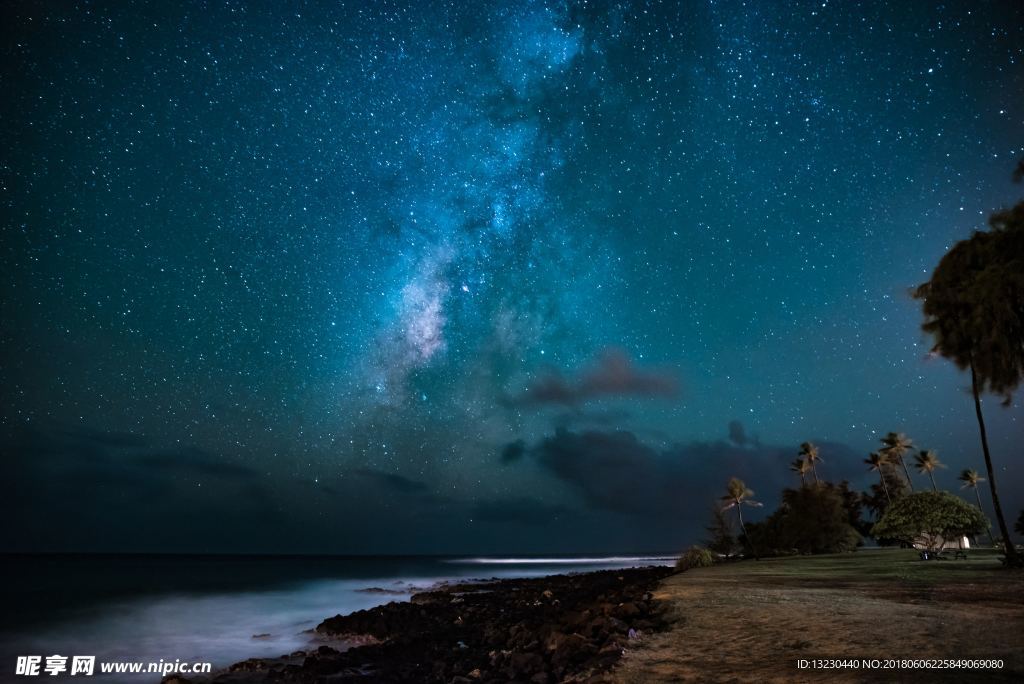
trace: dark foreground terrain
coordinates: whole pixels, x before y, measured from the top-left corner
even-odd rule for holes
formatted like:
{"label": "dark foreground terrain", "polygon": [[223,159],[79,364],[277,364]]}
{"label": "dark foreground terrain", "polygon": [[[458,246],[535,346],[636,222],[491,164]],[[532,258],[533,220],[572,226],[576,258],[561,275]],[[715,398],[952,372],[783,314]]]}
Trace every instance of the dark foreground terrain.
{"label": "dark foreground terrain", "polygon": [[[652,591],[673,570],[661,567],[617,570],[536,578],[453,584],[415,595],[410,602],[394,603],[325,620],[315,629],[325,644],[307,652],[298,652],[275,659],[253,659],[238,663],[212,677],[212,682],[335,682],[339,681],[384,682],[538,682],[585,681],[600,677],[621,658],[626,647],[639,644],[648,635],[667,627]],[[170,678],[168,682],[188,681]]]}

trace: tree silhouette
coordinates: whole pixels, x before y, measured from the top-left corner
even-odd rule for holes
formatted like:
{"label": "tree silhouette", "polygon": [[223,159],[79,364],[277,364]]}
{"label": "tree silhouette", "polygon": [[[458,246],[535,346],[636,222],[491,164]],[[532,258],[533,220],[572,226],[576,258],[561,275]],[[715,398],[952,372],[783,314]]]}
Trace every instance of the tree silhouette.
{"label": "tree silhouette", "polygon": [[883,446],[880,452],[891,461],[897,463],[902,467],[906,477],[908,485],[912,493],[914,490],[913,483],[908,468],[904,459],[904,454],[916,448],[911,439],[902,433],[891,432],[881,439]]}
{"label": "tree silhouette", "polygon": [[917,544],[936,551],[957,537],[965,535],[975,535],[987,529],[988,522],[983,513],[961,499],[947,492],[920,492],[905,496],[895,502],[872,528],[871,534],[877,538],[893,538],[909,544]]}
{"label": "tree silhouette", "polygon": [[964,469],[958,477],[958,480],[964,483],[960,489],[969,488],[974,490],[976,496],[978,508],[983,511],[982,502],[980,496],[979,483],[987,481],[975,469]]}
{"label": "tree silhouette", "polygon": [[919,473],[927,473],[929,477],[934,491],[938,491],[934,477],[934,471],[938,468],[945,467],[938,458],[936,450],[921,450],[915,456],[915,464]]}
{"label": "tree silhouette", "polygon": [[805,486],[805,477],[807,473],[811,471],[811,466],[807,460],[803,458],[798,458],[790,463],[790,470],[799,474],[801,482],[801,486]]}
{"label": "tree silhouette", "polygon": [[736,548],[736,540],[733,534],[723,509],[718,506],[713,506],[711,523],[706,529],[710,536],[704,543],[707,549],[720,554],[728,558],[733,554]]}
{"label": "tree silhouette", "polygon": [[743,481],[733,476],[728,483],[726,493],[721,499],[723,503],[722,511],[732,508],[736,509],[739,526],[748,543],[753,547],[752,541],[749,537],[743,520],[742,511],[743,506],[759,507],[763,505],[749,498],[754,495],[753,491],[747,487]]}
{"label": "tree silhouette", "polygon": [[[989,220],[991,231],[976,231],[970,238],[960,241],[941,259],[930,280],[917,288],[914,296],[923,301],[924,322],[922,328],[935,339],[932,351],[954,362],[960,370],[969,370],[976,414],[994,510],[1002,536],[1008,564],[1014,565],[1022,563],[1011,540],[999,498],[981,403],[981,393],[990,392],[1002,396],[1006,406],[1024,377],[1024,202],[1019,202],[1014,207],[994,213]],[[1024,176],[1024,162],[1014,174]]]}
{"label": "tree silhouette", "polygon": [[871,484],[867,492],[862,497],[862,502],[874,515],[877,521],[890,506],[904,496],[908,495],[910,491],[903,473],[898,471],[890,461],[880,470],[880,479],[884,480],[885,484],[877,483]]}
{"label": "tree silhouette", "polygon": [[800,451],[798,455],[809,464],[815,480],[815,484],[820,484],[816,469],[816,464],[823,460],[820,456],[818,447],[810,442],[803,442],[800,447]]}
{"label": "tree silhouette", "polygon": [[878,472],[882,488],[885,494],[888,504],[892,504],[892,499],[889,493],[885,480],[883,470],[888,464],[887,458],[878,452],[872,452],[864,462],[869,465],[869,470]]}
{"label": "tree silhouette", "polygon": [[986,481],[975,469],[964,469],[957,478],[964,483],[960,489],[969,488],[974,490],[978,507],[984,514],[984,510],[980,494],[979,484]]}

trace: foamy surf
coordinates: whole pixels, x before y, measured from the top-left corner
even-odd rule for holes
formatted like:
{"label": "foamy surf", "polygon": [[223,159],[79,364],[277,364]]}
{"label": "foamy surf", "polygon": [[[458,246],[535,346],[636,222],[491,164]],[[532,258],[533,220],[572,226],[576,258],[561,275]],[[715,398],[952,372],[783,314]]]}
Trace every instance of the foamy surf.
{"label": "foamy surf", "polygon": [[654,565],[669,565],[674,563],[677,558],[668,556],[614,556],[610,557],[548,557],[544,558],[524,557],[495,558],[491,557],[477,557],[450,559],[443,561],[447,563],[464,564],[495,565],[624,565],[631,566]]}

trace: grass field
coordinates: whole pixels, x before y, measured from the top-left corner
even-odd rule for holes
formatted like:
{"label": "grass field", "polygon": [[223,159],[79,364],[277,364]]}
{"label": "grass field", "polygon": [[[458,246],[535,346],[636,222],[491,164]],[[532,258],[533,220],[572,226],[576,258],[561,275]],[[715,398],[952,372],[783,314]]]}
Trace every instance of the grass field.
{"label": "grass field", "polygon": [[[883,549],[839,555],[742,561],[683,573],[666,579],[656,595],[667,603],[672,630],[643,639],[640,646],[630,651],[614,674],[615,682],[713,681],[757,682],[822,681],[1024,681],[1024,573],[1003,570],[994,551],[972,551],[968,560],[921,561],[913,550]],[[799,660],[885,660],[1002,659],[1001,669],[873,669],[862,667],[824,670],[797,667]]]}
{"label": "grass field", "polygon": [[873,578],[925,584],[963,581],[980,582],[989,581],[1003,582],[1014,574],[1004,572],[999,559],[1002,553],[987,549],[969,551],[967,560],[949,560],[921,562],[917,551],[909,549],[882,548],[860,550],[855,553],[815,556],[795,556],[725,564],[715,568],[715,572],[741,577],[767,577],[833,581],[844,578],[853,581],[862,581]]}

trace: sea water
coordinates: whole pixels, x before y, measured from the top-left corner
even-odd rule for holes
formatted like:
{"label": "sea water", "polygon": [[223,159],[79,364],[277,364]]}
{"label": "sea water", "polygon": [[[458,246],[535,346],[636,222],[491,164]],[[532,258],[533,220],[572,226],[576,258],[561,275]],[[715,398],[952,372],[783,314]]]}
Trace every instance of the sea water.
{"label": "sea water", "polygon": [[[408,600],[412,594],[447,580],[541,576],[567,572],[673,563],[675,558],[663,556],[513,557],[106,556],[53,556],[9,556],[5,558],[4,608],[0,625],[0,681],[13,680],[18,656],[69,655],[96,656],[96,662],[212,662],[214,670],[251,657],[274,657],[310,647],[314,635],[310,632],[322,619],[398,600]],[[151,681],[154,676],[142,674],[100,677],[98,670],[91,681]]]}

